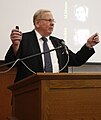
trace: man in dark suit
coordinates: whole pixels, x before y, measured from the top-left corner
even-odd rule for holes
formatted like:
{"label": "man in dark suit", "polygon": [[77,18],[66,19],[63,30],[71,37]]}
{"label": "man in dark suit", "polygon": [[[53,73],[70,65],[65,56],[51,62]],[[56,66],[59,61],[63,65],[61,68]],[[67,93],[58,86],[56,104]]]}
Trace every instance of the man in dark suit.
{"label": "man in dark suit", "polygon": [[[21,34],[23,33],[17,29],[18,28],[12,30],[11,33],[10,37],[12,42],[12,44],[7,53],[5,57],[5,62],[7,63],[15,60],[20,59],[43,52],[43,42],[42,37],[48,38],[47,39],[47,43],[50,50],[58,47],[62,45],[62,42],[63,40],[56,37],[51,36],[54,26],[54,22],[55,22],[52,14],[51,11],[47,10],[40,9],[35,13],[33,17],[33,21],[35,28],[35,29],[29,32]],[[76,53],[74,53],[69,49],[66,51],[65,47],[59,49],[53,50],[55,51],[50,52],[52,67],[52,71],[53,73],[58,72],[68,72],[68,66],[79,66],[85,63],[95,52],[93,46],[99,43],[99,37],[97,33],[96,33],[90,37],[82,48]],[[44,59],[44,55],[37,55],[37,56],[26,59],[22,61],[18,62],[17,67],[17,74],[15,79],[15,83],[16,82],[28,76],[29,76],[35,72],[35,73],[40,72],[45,72],[44,69],[45,64]],[[68,50],[68,55],[67,53]]]}

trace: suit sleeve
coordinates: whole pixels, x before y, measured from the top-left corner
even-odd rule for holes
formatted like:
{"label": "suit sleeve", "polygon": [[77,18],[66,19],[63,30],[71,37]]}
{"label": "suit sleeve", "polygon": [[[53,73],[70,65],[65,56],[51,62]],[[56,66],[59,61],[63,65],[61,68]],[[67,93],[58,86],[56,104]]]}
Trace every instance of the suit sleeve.
{"label": "suit sleeve", "polygon": [[76,54],[74,53],[70,50],[69,51],[69,64],[67,65],[72,66],[79,66],[85,63],[95,52],[95,51],[92,47],[92,49],[87,48],[85,44]]}
{"label": "suit sleeve", "polygon": [[[18,59],[19,57],[20,59],[20,46],[19,49],[16,55],[14,53],[12,45],[11,45],[7,52],[5,56],[5,63],[13,62],[14,61]],[[9,65],[10,68],[11,65],[13,64]]]}

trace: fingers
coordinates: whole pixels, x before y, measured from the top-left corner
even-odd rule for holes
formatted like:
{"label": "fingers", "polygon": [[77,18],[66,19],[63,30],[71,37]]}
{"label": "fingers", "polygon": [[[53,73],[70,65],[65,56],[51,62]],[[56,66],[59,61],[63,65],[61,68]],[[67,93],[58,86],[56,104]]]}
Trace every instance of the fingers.
{"label": "fingers", "polygon": [[15,29],[13,31],[12,29],[11,35],[10,35],[12,39],[16,39],[20,40],[20,39],[22,35],[22,33]]}
{"label": "fingers", "polygon": [[12,30],[10,36],[12,42],[12,46],[14,51],[14,54],[16,54],[19,48],[20,43],[22,39],[22,33],[23,32],[19,31],[19,27],[17,26],[16,25],[15,29]]}
{"label": "fingers", "polygon": [[97,33],[96,32],[93,36],[93,39],[98,39],[99,38],[99,34]]}
{"label": "fingers", "polygon": [[16,26],[16,28],[11,31],[11,33],[10,37],[12,41],[13,44],[15,44],[19,43],[22,39],[22,32],[18,30],[20,29]]}
{"label": "fingers", "polygon": [[96,33],[90,37],[87,41],[86,46],[89,48],[91,48],[100,42],[99,39],[99,35],[100,34]]}
{"label": "fingers", "polygon": [[93,42],[97,43],[96,44],[100,42],[99,39],[99,34],[97,33],[96,32],[93,36]]}

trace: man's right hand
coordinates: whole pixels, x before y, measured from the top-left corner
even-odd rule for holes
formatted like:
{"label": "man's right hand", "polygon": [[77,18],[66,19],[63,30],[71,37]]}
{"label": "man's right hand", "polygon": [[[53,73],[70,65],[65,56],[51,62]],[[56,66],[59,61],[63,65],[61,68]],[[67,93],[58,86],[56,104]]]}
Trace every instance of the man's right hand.
{"label": "man's right hand", "polygon": [[22,33],[23,32],[19,31],[20,30],[16,28],[12,30],[10,36],[11,39],[14,52],[16,54],[19,48],[20,43],[22,39]]}

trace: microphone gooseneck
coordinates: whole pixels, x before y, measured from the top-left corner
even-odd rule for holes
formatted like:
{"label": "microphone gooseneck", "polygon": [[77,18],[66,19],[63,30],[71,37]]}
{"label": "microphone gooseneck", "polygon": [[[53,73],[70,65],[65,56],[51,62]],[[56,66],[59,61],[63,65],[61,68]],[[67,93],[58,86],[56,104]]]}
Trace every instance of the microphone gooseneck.
{"label": "microphone gooseneck", "polygon": [[64,48],[64,51],[67,55],[67,60],[65,64],[59,71],[60,72],[64,70],[68,65],[69,61],[69,55],[68,48],[65,44],[65,41],[63,40],[61,40],[60,45],[61,43],[63,50]]}
{"label": "microphone gooseneck", "polygon": [[18,59],[14,61],[12,61],[8,63],[1,65],[0,68],[5,67],[9,65],[13,64],[9,69],[4,71],[0,71],[0,73],[4,73],[8,72],[15,66],[17,62],[21,62],[26,68],[28,68],[31,72],[36,73],[29,68],[27,66],[24,62],[24,60],[26,60],[40,55],[45,54],[49,52],[51,52],[55,50],[57,50],[63,48],[63,46],[59,46],[55,48],[47,51],[45,52],[43,52],[32,55],[19,59]]}
{"label": "microphone gooseneck", "polygon": [[13,61],[10,62],[2,65],[0,67],[1,68],[12,64],[12,66],[8,69],[4,71],[0,71],[0,73],[4,73],[8,72],[15,66],[17,62],[21,62],[30,72],[35,73],[35,72],[28,67],[24,62],[24,60],[26,60],[40,55],[45,54],[49,52],[51,52],[55,50],[62,49],[64,49],[66,53],[68,56],[66,63],[59,71],[60,72],[64,69],[66,68],[64,67],[67,67],[69,60],[69,56],[68,47],[66,46],[64,41],[61,41],[61,45],[53,49],[43,52],[32,55],[19,59],[19,57],[17,60]]}
{"label": "microphone gooseneck", "polygon": [[68,48],[65,43],[63,39],[61,42],[61,44],[63,47],[67,55],[68,53],[69,55]]}

